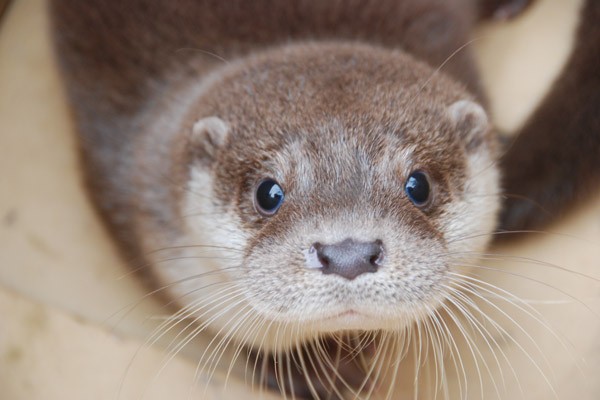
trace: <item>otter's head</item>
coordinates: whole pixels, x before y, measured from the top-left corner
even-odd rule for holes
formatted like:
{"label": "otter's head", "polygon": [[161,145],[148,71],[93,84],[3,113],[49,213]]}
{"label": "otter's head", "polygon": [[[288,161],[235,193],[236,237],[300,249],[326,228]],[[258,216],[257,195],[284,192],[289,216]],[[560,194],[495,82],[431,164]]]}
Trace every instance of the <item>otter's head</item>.
{"label": "otter's head", "polygon": [[[482,250],[493,227],[498,206],[493,137],[483,108],[460,86],[403,53],[351,44],[308,44],[269,51],[225,68],[205,83],[187,117],[189,175],[180,210],[187,225],[186,242],[212,249],[211,256],[194,260],[196,268],[162,270],[168,278],[185,280],[173,288],[193,313],[219,332],[264,348],[282,348],[327,332],[345,330],[400,330],[440,306],[458,280],[456,274],[469,263],[469,255]],[[205,286],[193,276],[218,275],[217,281]]]}

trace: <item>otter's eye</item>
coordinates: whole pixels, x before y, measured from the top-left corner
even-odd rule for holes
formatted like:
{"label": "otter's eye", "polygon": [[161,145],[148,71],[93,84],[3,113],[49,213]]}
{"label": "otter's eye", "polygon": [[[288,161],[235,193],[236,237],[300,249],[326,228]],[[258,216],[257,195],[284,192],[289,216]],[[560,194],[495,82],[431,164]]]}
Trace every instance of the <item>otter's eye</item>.
{"label": "otter's eye", "polygon": [[255,205],[258,212],[266,216],[274,215],[278,210],[283,202],[284,198],[284,192],[280,185],[274,179],[264,179],[258,186],[255,193]]}
{"label": "otter's eye", "polygon": [[422,206],[426,205],[429,199],[430,195],[430,187],[429,180],[427,176],[424,172],[418,171],[414,171],[408,178],[405,184],[405,191],[409,199],[417,206]]}

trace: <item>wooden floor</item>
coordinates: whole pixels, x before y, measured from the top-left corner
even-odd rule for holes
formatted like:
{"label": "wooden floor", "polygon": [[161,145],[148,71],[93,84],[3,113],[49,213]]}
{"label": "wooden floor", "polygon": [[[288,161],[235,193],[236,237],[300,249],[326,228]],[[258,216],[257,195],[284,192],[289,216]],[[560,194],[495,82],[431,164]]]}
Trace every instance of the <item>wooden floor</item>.
{"label": "wooden floor", "polygon": [[[121,399],[139,398],[145,391],[145,399],[186,399],[195,378],[194,354],[202,350],[202,341],[168,363],[168,367],[157,377],[165,355],[160,346],[139,351],[157,322],[146,317],[165,313],[149,300],[126,311],[146,293],[117,256],[91,208],[80,185],[72,127],[50,49],[44,0],[15,0],[0,20],[0,400],[48,400],[113,399],[120,390]],[[494,265],[509,273],[490,273],[484,278],[523,297],[543,315],[551,329],[529,318],[521,323],[527,334],[516,329],[510,333],[528,343],[527,335],[548,355],[552,388],[518,349],[507,349],[526,396],[522,396],[510,372],[506,372],[506,390],[500,389],[500,399],[552,399],[554,389],[559,399],[600,399],[600,316],[600,283],[582,275],[600,276],[600,196],[551,229],[555,234],[536,234],[506,248],[492,248],[492,252],[546,262],[577,272],[573,273],[554,267],[504,260]],[[473,39],[492,102],[492,114],[498,126],[505,131],[514,130],[534,106],[558,72],[568,51],[579,0],[539,0],[537,5],[519,20],[499,26],[483,26]],[[240,379],[232,378],[223,392],[224,371],[218,371],[203,399],[254,397]],[[560,347],[554,333],[565,338],[567,349]],[[498,398],[491,384],[486,399]],[[578,373],[577,365],[585,356],[586,362]]]}

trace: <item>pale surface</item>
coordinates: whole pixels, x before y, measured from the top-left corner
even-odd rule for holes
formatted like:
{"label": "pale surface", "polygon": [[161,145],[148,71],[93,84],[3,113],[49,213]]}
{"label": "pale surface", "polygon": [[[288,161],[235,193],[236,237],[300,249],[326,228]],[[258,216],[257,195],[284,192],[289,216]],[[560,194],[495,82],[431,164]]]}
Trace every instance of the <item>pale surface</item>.
{"label": "pale surface", "polygon": [[[142,297],[145,292],[120,261],[91,208],[80,185],[72,128],[50,52],[43,0],[17,0],[0,26],[0,316],[0,400],[112,399],[136,350],[144,343],[153,325],[144,321],[147,316],[164,313],[148,300],[124,317],[122,311]],[[560,399],[598,399],[600,393],[595,377],[600,373],[600,284],[596,281],[555,268],[503,261],[494,266],[546,282],[541,284],[504,273],[487,271],[488,280],[527,299],[543,314],[555,331],[573,343],[574,349],[565,352],[546,328],[528,318],[522,324],[540,347],[545,349],[554,373],[551,379]],[[569,48],[575,12],[581,1],[543,0],[518,22],[481,29],[475,42],[492,102],[492,111],[501,128],[509,130],[518,126],[558,71]],[[526,257],[600,277],[600,201],[593,201],[551,230],[575,236],[539,234],[507,249],[493,249],[499,253]],[[177,356],[154,384],[150,383],[163,362],[160,348],[144,350],[127,374],[122,399],[137,398],[147,389],[146,398],[186,399],[194,381],[195,363]],[[507,355],[514,363],[526,395],[522,397],[506,369],[508,388],[501,398],[551,399],[547,384],[517,349],[507,349]],[[224,379],[220,376],[212,380],[217,389],[197,398],[252,398],[242,382],[231,381],[225,394],[220,389]],[[579,361],[585,356],[584,377],[576,371],[573,359]],[[202,350],[199,344],[188,355]],[[512,335],[524,336],[517,328]],[[585,302],[589,309],[572,298]]]}

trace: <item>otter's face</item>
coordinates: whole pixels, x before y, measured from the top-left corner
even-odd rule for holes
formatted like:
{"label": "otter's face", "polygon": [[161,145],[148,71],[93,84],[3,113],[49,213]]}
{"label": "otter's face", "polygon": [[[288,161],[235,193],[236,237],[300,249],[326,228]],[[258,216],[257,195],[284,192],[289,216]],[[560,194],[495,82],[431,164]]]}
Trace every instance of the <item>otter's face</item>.
{"label": "otter's face", "polygon": [[[195,293],[189,303],[202,304],[213,326],[247,342],[278,347],[324,332],[344,330],[399,330],[439,307],[457,282],[456,273],[468,263],[470,253],[481,251],[494,225],[497,206],[497,174],[493,164],[490,135],[485,112],[461,91],[441,78],[431,77],[429,70],[402,55],[374,54],[362,50],[338,54],[336,60],[321,60],[305,49],[303,65],[314,63],[311,68],[294,71],[299,61],[288,57],[254,61],[217,81],[203,96],[198,109],[206,115],[195,122],[190,137],[192,164],[183,207],[192,241],[222,249],[219,256],[197,270],[210,269],[221,271],[221,284]],[[400,71],[389,71],[389,59],[393,58]],[[193,285],[181,291],[191,292]],[[426,88],[421,84],[431,78]],[[338,63],[332,72],[332,62]]]}

